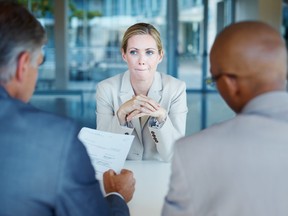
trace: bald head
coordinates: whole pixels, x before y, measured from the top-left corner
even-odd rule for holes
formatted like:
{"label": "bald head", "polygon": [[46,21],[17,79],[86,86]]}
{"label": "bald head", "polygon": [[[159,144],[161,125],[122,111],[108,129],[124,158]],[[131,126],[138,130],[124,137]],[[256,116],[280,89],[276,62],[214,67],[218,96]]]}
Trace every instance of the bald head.
{"label": "bald head", "polygon": [[[226,86],[227,83],[218,81],[217,84],[221,94],[231,108],[238,112],[240,112],[243,107],[249,100],[258,95],[270,91],[281,90],[285,90],[286,84],[287,60],[286,48],[285,43],[278,31],[266,24],[261,22],[246,21],[230,25],[223,30],[217,37],[212,47],[210,55],[211,68],[211,72],[214,77],[221,75],[225,76],[224,80],[228,78],[233,79],[230,86]],[[221,87],[225,87],[225,91],[230,91],[234,84],[236,88],[235,91],[236,96],[237,101],[234,101],[233,97],[221,92]]]}

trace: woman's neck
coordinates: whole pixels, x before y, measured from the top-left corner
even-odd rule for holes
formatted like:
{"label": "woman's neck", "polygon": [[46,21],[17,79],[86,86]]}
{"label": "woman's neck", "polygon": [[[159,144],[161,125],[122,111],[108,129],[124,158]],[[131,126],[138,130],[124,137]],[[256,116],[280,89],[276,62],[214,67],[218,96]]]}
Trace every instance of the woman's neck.
{"label": "woman's neck", "polygon": [[152,81],[148,82],[149,81],[132,81],[131,79],[131,84],[134,91],[135,95],[139,95],[141,94],[147,96],[149,90],[152,84]]}

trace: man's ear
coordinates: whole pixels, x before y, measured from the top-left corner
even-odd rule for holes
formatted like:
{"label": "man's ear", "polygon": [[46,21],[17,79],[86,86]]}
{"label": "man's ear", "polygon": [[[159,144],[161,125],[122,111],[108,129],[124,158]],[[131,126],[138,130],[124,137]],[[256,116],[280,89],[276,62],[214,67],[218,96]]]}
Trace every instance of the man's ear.
{"label": "man's ear", "polygon": [[121,49],[122,57],[125,62],[127,62],[126,55],[123,49]]}
{"label": "man's ear", "polygon": [[22,82],[23,79],[25,74],[29,69],[30,59],[30,54],[28,52],[24,52],[22,53],[21,53],[18,59],[17,67],[16,70],[16,74],[15,78],[19,81]]}
{"label": "man's ear", "polygon": [[223,75],[223,84],[226,85],[226,91],[227,89],[226,95],[228,96],[230,105],[233,106],[233,110],[238,113],[239,112],[240,112],[242,108],[242,104],[243,96],[241,90],[241,88],[237,79],[237,77],[225,75]]}
{"label": "man's ear", "polygon": [[236,77],[225,75],[224,74],[222,78],[224,83],[225,84],[228,91],[227,93],[231,96],[237,96],[239,89],[238,89],[239,87],[237,81],[237,77]]}

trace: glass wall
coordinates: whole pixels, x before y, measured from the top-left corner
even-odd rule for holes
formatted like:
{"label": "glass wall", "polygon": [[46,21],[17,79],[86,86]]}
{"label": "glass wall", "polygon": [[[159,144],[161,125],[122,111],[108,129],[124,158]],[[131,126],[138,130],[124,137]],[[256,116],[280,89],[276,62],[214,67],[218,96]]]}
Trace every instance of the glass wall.
{"label": "glass wall", "polygon": [[[232,22],[233,18],[231,7],[233,0],[179,0],[177,7],[167,11],[168,3],[175,0],[71,0],[67,0],[68,16],[67,34],[68,38],[68,57],[69,85],[65,91],[55,91],[55,54],[54,31],[55,19],[53,13],[58,1],[48,0],[27,0],[22,2],[36,15],[47,30],[49,39],[46,48],[46,61],[41,69],[35,94],[31,102],[40,108],[74,118],[83,126],[96,128],[95,103],[95,87],[99,81],[125,71],[127,67],[121,57],[120,44],[124,31],[131,25],[137,22],[147,22],[152,24],[160,31],[165,51],[170,50],[168,45],[176,41],[177,56],[172,61],[178,64],[173,75],[186,82],[187,88],[189,113],[188,114],[186,134],[191,134],[214,123],[230,118],[234,115],[219,96],[216,90],[208,88],[204,81],[209,74],[209,51],[216,34],[226,25]],[[170,25],[167,20],[171,16],[176,16],[177,22],[177,37],[171,37],[167,35]],[[158,71],[168,73],[167,52],[162,62],[158,67]],[[46,5],[34,10],[33,4]]]}
{"label": "glass wall", "polygon": [[187,129],[186,134],[190,134],[200,130],[218,122],[225,120],[234,116],[234,114],[226,105],[215,89],[211,89],[206,85],[205,80],[209,75],[209,53],[216,34],[233,21],[232,6],[233,0],[212,0],[202,1],[196,0],[192,1],[184,0],[180,0],[179,5],[178,32],[179,36],[178,49],[179,58],[178,77],[182,80],[186,81],[189,107],[189,112],[187,122]]}
{"label": "glass wall", "polygon": [[[69,32],[69,50],[70,58],[69,63],[70,79],[76,81],[86,81],[92,80],[97,82],[127,70],[126,64],[122,59],[120,49],[121,40],[126,29],[131,25],[137,22],[147,22],[153,24],[160,32],[163,38],[165,38],[165,30],[166,26],[165,21],[166,11],[164,10],[165,6],[165,1],[157,0],[133,1],[129,0],[121,1],[112,0],[100,1],[91,0],[77,1],[70,1]],[[165,64],[161,64],[163,71],[166,71]]]}
{"label": "glass wall", "polygon": [[55,76],[55,54],[54,31],[54,25],[55,21],[54,14],[54,0],[18,0],[18,2],[27,7],[35,16],[45,28],[48,38],[48,40],[44,49],[45,55],[45,61],[43,65],[39,69],[39,75],[37,84],[36,89],[48,89],[52,88],[54,82]]}

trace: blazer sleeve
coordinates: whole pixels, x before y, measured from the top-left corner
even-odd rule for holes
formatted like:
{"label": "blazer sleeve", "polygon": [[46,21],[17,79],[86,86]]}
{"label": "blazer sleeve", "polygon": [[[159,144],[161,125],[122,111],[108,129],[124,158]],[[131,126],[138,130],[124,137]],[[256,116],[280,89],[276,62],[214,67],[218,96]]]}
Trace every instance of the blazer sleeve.
{"label": "blazer sleeve", "polygon": [[97,85],[96,90],[96,126],[98,130],[108,131],[110,132],[122,134],[132,134],[132,133],[134,129],[125,126],[121,126],[117,116],[115,112],[115,104],[114,104],[117,99],[117,95],[118,94],[114,95],[113,94],[106,84],[107,83],[103,82]]}
{"label": "blazer sleeve", "polygon": [[111,209],[113,209],[113,216],[128,216],[130,215],[128,207],[126,203],[120,196],[112,194],[112,195],[107,196],[106,198]]}
{"label": "blazer sleeve", "polygon": [[164,161],[170,161],[172,157],[173,153],[173,145],[175,141],[185,135],[187,114],[188,110],[187,105],[186,86],[184,82],[177,80],[177,83],[180,82],[180,86],[175,84],[174,88],[170,88],[170,90],[166,92],[163,92],[164,101],[169,101],[170,104],[166,105],[168,114],[165,123],[159,128],[149,127],[149,130],[153,140],[154,140],[157,150]]}
{"label": "blazer sleeve", "polygon": [[187,179],[185,171],[183,169],[183,165],[181,159],[181,153],[180,155],[176,147],[175,150],[172,163],[170,180],[168,194],[167,192],[162,210],[162,216],[187,215],[193,215],[191,211],[192,203],[190,203],[191,199],[190,197],[189,182],[187,182]]}
{"label": "blazer sleeve", "polygon": [[79,216],[81,215],[90,216],[100,215],[98,216],[115,215],[119,216],[125,215],[129,215],[129,210],[124,200],[116,197],[118,195],[115,195],[105,199],[100,188],[100,184],[95,177],[95,173],[84,145],[77,139],[79,129],[73,128],[66,132],[68,139],[64,145],[61,164],[59,164],[59,178],[57,191],[58,197],[56,201],[56,215],[66,216]]}

